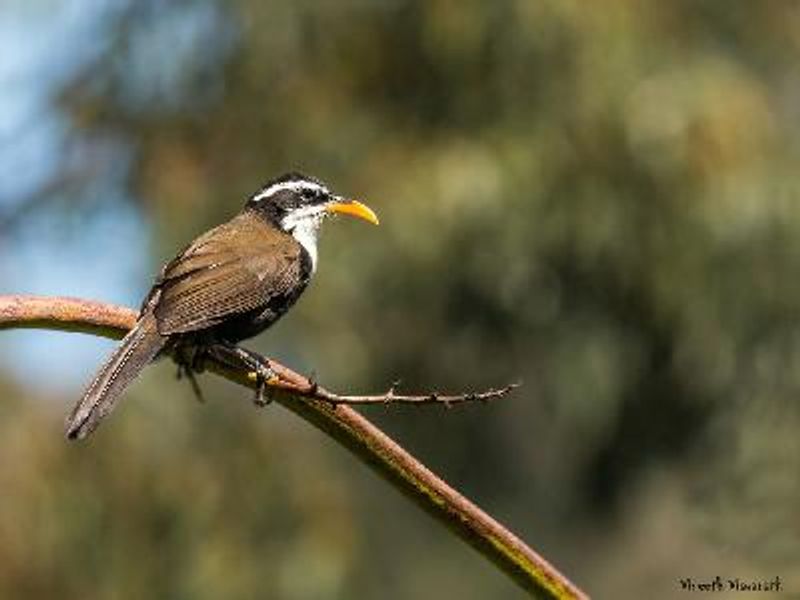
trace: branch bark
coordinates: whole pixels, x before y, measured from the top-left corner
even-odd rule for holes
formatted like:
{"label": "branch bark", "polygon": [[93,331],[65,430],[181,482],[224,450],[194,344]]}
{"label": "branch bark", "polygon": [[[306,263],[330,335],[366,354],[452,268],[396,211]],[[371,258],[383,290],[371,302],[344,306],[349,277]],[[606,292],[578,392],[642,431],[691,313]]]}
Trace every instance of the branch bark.
{"label": "branch bark", "polygon": [[[270,365],[280,380],[274,387],[274,397],[281,404],[335,439],[436,519],[444,524],[493,563],[533,596],[544,598],[589,598],[547,561],[511,532],[429,470],[393,440],[355,410],[344,404],[349,398],[331,393],[305,377],[270,359]],[[135,322],[136,312],[127,308],[79,299],[59,297],[15,296],[0,296],[0,329],[21,328],[51,329],[89,333],[115,339],[120,339]],[[254,389],[257,384],[253,375],[212,358],[205,367],[230,380]],[[386,395],[370,397],[384,402]],[[498,391],[492,391],[492,397],[498,396]]]}

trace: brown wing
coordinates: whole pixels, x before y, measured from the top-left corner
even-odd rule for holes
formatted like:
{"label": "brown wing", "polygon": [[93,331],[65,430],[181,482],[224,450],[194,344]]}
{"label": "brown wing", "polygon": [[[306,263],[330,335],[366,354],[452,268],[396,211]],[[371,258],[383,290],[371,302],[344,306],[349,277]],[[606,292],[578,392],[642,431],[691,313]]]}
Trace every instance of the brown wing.
{"label": "brown wing", "polygon": [[294,287],[305,284],[306,278],[302,272],[301,247],[291,237],[251,217],[247,220],[239,217],[210,231],[197,239],[175,259],[165,267],[156,285],[161,293],[155,309],[159,332],[163,335],[201,330],[219,324],[227,317],[256,309],[267,304],[271,298],[291,293]]}

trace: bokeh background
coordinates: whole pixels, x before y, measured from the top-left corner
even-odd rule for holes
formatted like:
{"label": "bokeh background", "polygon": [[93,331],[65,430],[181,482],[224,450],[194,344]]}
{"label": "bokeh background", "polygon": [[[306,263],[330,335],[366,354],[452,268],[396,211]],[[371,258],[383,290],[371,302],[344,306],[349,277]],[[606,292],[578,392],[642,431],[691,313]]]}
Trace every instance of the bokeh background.
{"label": "bokeh background", "polygon": [[[137,306],[157,269],[193,236],[232,215],[265,180],[290,169],[304,170],[373,205],[383,220],[377,230],[343,219],[324,228],[319,275],[294,312],[252,346],[340,391],[373,392],[402,377],[407,389],[478,389],[522,379],[525,387],[503,402],[454,410],[381,408],[364,411],[432,468],[521,535],[582,587],[599,598],[680,597],[679,578],[782,578],[786,588],[800,595],[800,336],[797,331],[800,302],[800,5],[794,2],[637,2],[388,0],[329,2],[4,0],[0,9],[0,292],[74,295]],[[113,417],[87,444],[68,445],[61,438],[62,418],[113,343],[84,336],[38,331],[0,334],[0,596],[7,598],[520,598],[524,595],[500,573],[326,437],[278,406],[256,411],[244,390],[206,375],[207,404],[198,404],[167,362],[148,369]]]}

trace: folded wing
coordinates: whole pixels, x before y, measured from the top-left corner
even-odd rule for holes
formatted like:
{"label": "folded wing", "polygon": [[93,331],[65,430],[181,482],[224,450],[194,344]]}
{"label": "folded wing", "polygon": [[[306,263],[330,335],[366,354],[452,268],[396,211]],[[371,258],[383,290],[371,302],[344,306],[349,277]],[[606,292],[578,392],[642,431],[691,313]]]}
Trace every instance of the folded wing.
{"label": "folded wing", "polygon": [[[165,268],[157,284],[160,295],[155,310],[159,333],[163,335],[192,332],[215,326],[231,316],[247,312],[269,304],[273,298],[299,293],[297,286],[305,287],[309,275],[302,273],[305,262],[300,255],[302,249],[291,237],[258,221],[235,219],[199,238]],[[235,235],[225,235],[234,232],[219,231],[226,228],[236,229]]]}

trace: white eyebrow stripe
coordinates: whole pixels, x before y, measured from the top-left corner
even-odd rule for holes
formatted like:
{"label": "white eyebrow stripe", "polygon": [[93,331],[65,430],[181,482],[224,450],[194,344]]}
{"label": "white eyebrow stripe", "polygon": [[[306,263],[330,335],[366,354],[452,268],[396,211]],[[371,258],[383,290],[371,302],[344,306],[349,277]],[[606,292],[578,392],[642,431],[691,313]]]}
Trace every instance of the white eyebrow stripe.
{"label": "white eyebrow stripe", "polygon": [[256,194],[252,201],[259,201],[269,197],[280,191],[288,190],[293,191],[302,191],[302,190],[323,192],[329,195],[329,191],[325,186],[309,181],[287,181],[274,184]]}

